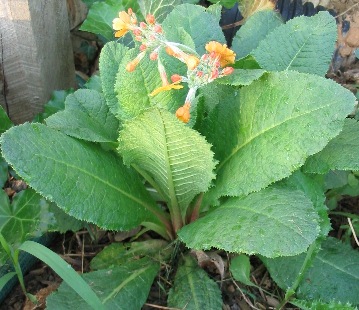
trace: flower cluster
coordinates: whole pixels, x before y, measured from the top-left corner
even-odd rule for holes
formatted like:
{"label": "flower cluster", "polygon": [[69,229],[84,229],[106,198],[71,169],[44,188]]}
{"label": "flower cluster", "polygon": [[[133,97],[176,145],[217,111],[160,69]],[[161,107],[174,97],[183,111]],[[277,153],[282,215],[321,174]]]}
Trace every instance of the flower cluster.
{"label": "flower cluster", "polygon": [[[176,111],[177,118],[186,123],[189,121],[191,104],[194,100],[197,89],[207,84],[220,77],[231,74],[234,68],[226,66],[235,62],[235,53],[226,46],[214,41],[209,42],[205,47],[208,52],[200,57],[188,47],[178,43],[168,41],[165,36],[161,25],[157,23],[155,17],[149,13],[146,17],[146,22],[142,22],[138,23],[136,16],[130,8],[127,12],[123,11],[119,12],[119,17],[113,20],[113,28],[115,31],[115,37],[121,37],[131,31],[135,39],[141,43],[139,54],[131,61],[126,65],[126,70],[130,72],[134,71],[138,64],[142,60],[146,53],[149,53],[149,58],[158,63],[158,69],[162,82],[162,86],[153,91],[149,96],[154,96],[163,91],[184,88],[180,83],[184,82],[188,84],[189,90],[184,105]],[[187,76],[180,76],[176,74],[171,77],[172,83],[169,83],[165,69],[160,60],[159,53],[161,48],[165,49],[167,54],[176,58],[187,65]]]}

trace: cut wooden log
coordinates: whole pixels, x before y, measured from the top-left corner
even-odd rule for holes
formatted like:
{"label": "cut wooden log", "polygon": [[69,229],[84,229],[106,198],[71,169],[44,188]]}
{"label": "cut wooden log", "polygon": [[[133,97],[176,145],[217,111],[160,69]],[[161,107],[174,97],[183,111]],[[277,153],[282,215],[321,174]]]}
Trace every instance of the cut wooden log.
{"label": "cut wooden log", "polygon": [[44,104],[49,100],[52,91],[59,89],[66,89],[75,86],[75,73],[70,35],[66,0],[0,0],[0,102],[14,123],[19,123],[33,119],[34,115],[42,111]]}

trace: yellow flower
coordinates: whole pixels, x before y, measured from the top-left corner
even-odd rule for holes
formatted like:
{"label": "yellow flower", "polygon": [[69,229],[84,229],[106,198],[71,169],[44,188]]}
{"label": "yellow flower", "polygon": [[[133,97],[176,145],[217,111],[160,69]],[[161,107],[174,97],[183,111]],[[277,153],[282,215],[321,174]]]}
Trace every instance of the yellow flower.
{"label": "yellow flower", "polygon": [[211,53],[213,52],[218,59],[220,63],[221,67],[223,67],[229,64],[233,64],[235,62],[235,58],[236,54],[231,50],[229,48],[228,49],[226,44],[221,45],[219,42],[213,41],[208,42],[205,47],[208,52]]}
{"label": "yellow flower", "polygon": [[131,19],[130,15],[126,12],[125,11],[121,11],[120,13],[119,11],[119,17],[114,19],[113,22],[113,28],[116,32],[115,33],[115,37],[121,37],[125,35],[132,27],[131,23]]}
{"label": "yellow flower", "polygon": [[155,89],[153,92],[151,92],[150,96],[154,96],[163,91],[165,91],[173,89],[179,89],[183,88],[183,85],[178,85],[179,81],[171,84],[164,85]]}

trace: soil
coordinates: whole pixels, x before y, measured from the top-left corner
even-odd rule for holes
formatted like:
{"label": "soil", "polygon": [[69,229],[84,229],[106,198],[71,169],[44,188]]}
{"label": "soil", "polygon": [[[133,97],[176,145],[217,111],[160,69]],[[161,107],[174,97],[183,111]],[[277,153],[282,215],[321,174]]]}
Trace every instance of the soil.
{"label": "soil", "polygon": [[[227,266],[228,258],[226,253],[219,251],[211,253],[194,253],[203,267],[221,286],[223,298],[223,310],[274,309],[283,297],[283,293],[271,279],[264,265],[255,257],[251,257],[251,279],[259,288],[247,287],[232,280],[229,274]],[[338,37],[337,50],[327,76],[337,81],[355,93],[359,84],[359,62],[354,55],[354,50],[359,47],[359,0],[310,0],[316,5],[322,5],[329,9],[333,9],[337,12],[338,28]],[[117,235],[113,233],[102,231],[97,232],[99,237],[95,243],[91,239],[87,231],[82,231],[58,236],[50,248],[60,255],[80,273],[89,271],[89,264],[91,260],[102,248],[115,240],[119,241],[126,240],[129,236]],[[48,295],[57,288],[62,281],[53,271],[41,262],[38,262],[25,277],[25,282],[28,292],[37,296],[39,301],[39,305],[34,305],[26,299],[19,285],[15,287],[0,307],[0,310],[20,310],[45,309],[45,300]],[[71,17],[73,26],[72,35],[76,72],[79,80],[86,81],[90,76],[98,71],[98,57],[102,46],[93,35],[79,32],[77,27],[85,15],[83,7],[72,8]],[[166,288],[170,288],[171,283],[165,281],[161,275],[154,282],[148,300],[142,309],[166,309],[166,297],[159,288],[158,282],[162,283]],[[359,215],[359,197],[343,197],[339,204],[338,211],[349,212]],[[347,225],[347,219],[334,214],[331,218],[333,229],[331,235],[340,239],[343,238],[343,225]],[[216,263],[202,255],[215,255]],[[351,241],[354,248],[357,247],[353,237]],[[74,1],[68,0],[69,6],[73,5]],[[295,309],[289,305],[285,309]],[[15,193],[9,189],[9,195]]]}

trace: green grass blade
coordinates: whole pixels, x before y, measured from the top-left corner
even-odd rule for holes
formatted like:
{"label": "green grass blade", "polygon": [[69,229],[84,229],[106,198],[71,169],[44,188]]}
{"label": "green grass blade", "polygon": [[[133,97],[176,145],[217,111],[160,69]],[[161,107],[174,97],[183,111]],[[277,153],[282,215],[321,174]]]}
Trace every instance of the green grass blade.
{"label": "green grass blade", "polygon": [[0,291],[4,288],[7,283],[15,276],[16,276],[16,272],[10,272],[0,278]]}
{"label": "green grass blade", "polygon": [[21,245],[19,249],[27,252],[33,255],[51,267],[62,279],[84,299],[93,309],[100,310],[105,308],[100,300],[87,283],[83,280],[81,276],[76,273],[66,262],[55,253],[50,250],[44,246],[38,243],[31,241],[26,241]]}

